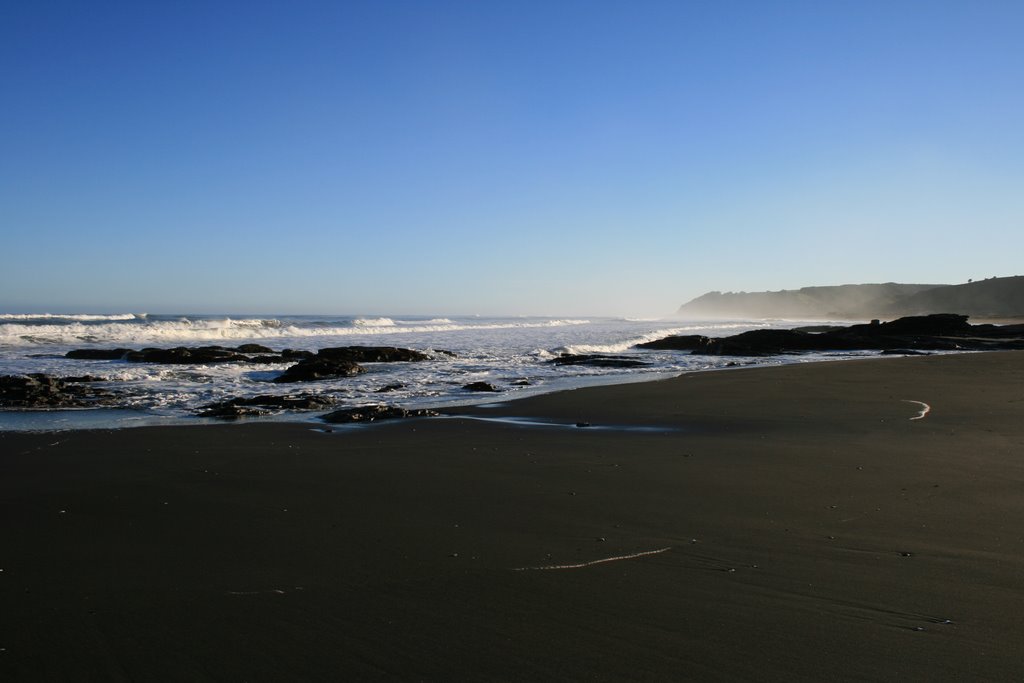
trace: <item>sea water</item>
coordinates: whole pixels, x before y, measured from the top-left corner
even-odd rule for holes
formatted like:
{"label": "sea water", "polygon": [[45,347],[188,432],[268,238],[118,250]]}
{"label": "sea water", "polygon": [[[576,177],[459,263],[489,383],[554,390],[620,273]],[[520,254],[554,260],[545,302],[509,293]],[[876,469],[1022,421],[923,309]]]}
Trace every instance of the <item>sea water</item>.
{"label": "sea water", "polygon": [[[96,386],[118,393],[117,408],[50,411],[0,411],[0,430],[94,428],[203,422],[194,414],[210,402],[265,394],[325,394],[337,399],[339,408],[384,403],[411,408],[436,407],[501,400],[598,384],[638,381],[742,364],[774,364],[848,357],[862,354],[806,354],[756,359],[694,355],[680,351],[635,350],[636,343],[682,334],[725,336],[753,329],[800,325],[801,321],[691,321],[614,318],[569,318],[450,316],[258,316],[44,313],[40,314],[0,314],[0,375],[44,373],[59,377],[89,375],[103,378]],[[279,350],[285,348],[315,351],[327,347],[358,345],[391,346],[451,352],[420,363],[366,363],[367,373],[353,377],[293,384],[277,384],[271,381],[293,362],[265,365],[236,363],[184,365],[66,359],[64,353],[77,348],[130,348],[216,345],[235,346],[244,343],[257,343]],[[553,364],[548,361],[563,353],[624,355],[647,363],[643,367],[617,368]],[[482,380],[502,389],[498,394],[472,393],[462,387]],[[303,414],[279,415],[276,419],[311,419],[315,414]]]}

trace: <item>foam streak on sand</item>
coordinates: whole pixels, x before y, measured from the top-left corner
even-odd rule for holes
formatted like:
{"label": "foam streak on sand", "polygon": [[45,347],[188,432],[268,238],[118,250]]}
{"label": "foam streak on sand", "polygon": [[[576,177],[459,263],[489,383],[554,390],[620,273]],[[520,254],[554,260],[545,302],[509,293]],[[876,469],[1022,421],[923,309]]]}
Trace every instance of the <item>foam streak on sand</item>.
{"label": "foam streak on sand", "polygon": [[905,398],[904,402],[916,404],[921,406],[922,408],[918,415],[914,417],[909,418],[909,420],[918,420],[922,419],[929,413],[931,409],[930,405],[924,402],[913,400],[906,400]]}
{"label": "foam streak on sand", "polygon": [[582,563],[566,565],[556,565],[514,568],[513,571],[552,570],[577,569],[599,564],[617,561],[632,559],[645,556],[659,554],[668,551],[671,547],[664,548],[631,554],[600,559]]}

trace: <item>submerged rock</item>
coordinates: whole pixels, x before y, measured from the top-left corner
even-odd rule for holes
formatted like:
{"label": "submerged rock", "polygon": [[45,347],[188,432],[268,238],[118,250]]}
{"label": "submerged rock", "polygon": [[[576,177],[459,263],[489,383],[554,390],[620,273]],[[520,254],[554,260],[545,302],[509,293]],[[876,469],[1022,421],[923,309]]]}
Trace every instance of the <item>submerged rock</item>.
{"label": "submerged rock", "polygon": [[204,364],[230,362],[247,362],[250,358],[234,349],[218,346],[205,346],[201,347],[177,347],[165,349],[159,348],[146,348],[139,351],[131,351],[125,356],[126,360],[133,362],[143,362],[163,364]]}
{"label": "submerged rock", "polygon": [[66,352],[65,357],[71,359],[94,360],[120,360],[125,358],[133,350],[125,348],[118,348],[114,349],[76,349]]}
{"label": "submerged rock", "polygon": [[281,410],[320,410],[334,405],[337,401],[333,397],[313,394],[300,394],[296,395],[262,395],[251,397],[239,397],[206,405],[197,414],[201,417],[212,417],[226,419],[233,419],[246,416],[264,415]]}
{"label": "submerged rock", "polygon": [[487,382],[480,381],[467,384],[462,387],[465,390],[477,392],[497,392],[501,391],[497,386]]}
{"label": "submerged rock", "polygon": [[317,357],[335,360],[345,360],[359,363],[382,362],[410,362],[431,360],[431,356],[423,352],[410,349],[394,347],[360,346],[350,346],[346,347],[335,347],[320,349],[317,353]]}
{"label": "submerged rock", "polygon": [[245,344],[234,348],[214,345],[197,347],[147,348],[136,350],[123,348],[109,349],[76,349],[66,352],[65,357],[70,359],[91,360],[123,360],[140,363],[175,364],[204,364],[234,362],[241,362],[262,364],[287,362],[293,358],[278,353],[267,347],[256,344]]}
{"label": "submerged rock", "polygon": [[362,422],[371,422],[383,420],[418,417],[428,417],[440,415],[437,411],[426,409],[407,409],[395,406],[379,405],[371,405],[339,410],[323,415],[320,419],[331,424]]}
{"label": "submerged rock", "polygon": [[596,354],[564,354],[547,361],[553,364],[562,365],[583,365],[595,367],[621,368],[626,367],[640,367],[649,365],[648,362],[633,357]]}
{"label": "submerged rock", "polygon": [[354,376],[366,372],[365,368],[350,360],[324,358],[318,356],[306,359],[288,368],[279,376],[272,381],[276,383],[287,383],[341,378]]}
{"label": "submerged rock", "polygon": [[27,375],[10,375],[0,376],[0,407],[30,409],[65,408],[99,407],[113,404],[116,397],[112,392],[77,382],[54,377],[41,373],[34,373]]}

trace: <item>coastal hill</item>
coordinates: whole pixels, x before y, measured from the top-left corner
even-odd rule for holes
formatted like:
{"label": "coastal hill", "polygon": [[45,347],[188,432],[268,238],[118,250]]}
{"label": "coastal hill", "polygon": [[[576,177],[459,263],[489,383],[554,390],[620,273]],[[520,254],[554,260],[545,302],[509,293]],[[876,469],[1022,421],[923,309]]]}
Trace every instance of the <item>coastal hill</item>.
{"label": "coastal hill", "polygon": [[1009,318],[1024,317],[1024,276],[1014,276],[950,285],[889,283],[827,286],[764,292],[709,292],[682,305],[674,317],[693,319],[726,318],[858,319],[955,312],[968,315],[974,318]]}

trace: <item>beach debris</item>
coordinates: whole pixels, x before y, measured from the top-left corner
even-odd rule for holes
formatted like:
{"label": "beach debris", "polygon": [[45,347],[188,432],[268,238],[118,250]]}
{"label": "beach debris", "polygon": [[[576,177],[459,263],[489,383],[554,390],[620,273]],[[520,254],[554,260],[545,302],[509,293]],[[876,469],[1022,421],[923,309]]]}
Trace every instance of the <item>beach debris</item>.
{"label": "beach debris", "polygon": [[631,559],[663,553],[671,550],[671,546],[659,549],[599,559],[581,563],[562,565],[553,565],[513,568],[513,571],[554,570],[577,569],[600,564]]}
{"label": "beach debris", "polygon": [[898,554],[902,557],[912,557],[912,553],[910,552],[902,551]]}
{"label": "beach debris", "polygon": [[329,423],[340,423],[371,422],[391,419],[438,416],[439,412],[428,409],[410,409],[380,404],[375,405],[363,406],[338,410],[322,416],[318,418]]}
{"label": "beach debris", "polygon": [[490,383],[482,381],[478,381],[467,384],[462,387],[464,390],[476,392],[497,392],[501,391],[498,387]]}

